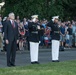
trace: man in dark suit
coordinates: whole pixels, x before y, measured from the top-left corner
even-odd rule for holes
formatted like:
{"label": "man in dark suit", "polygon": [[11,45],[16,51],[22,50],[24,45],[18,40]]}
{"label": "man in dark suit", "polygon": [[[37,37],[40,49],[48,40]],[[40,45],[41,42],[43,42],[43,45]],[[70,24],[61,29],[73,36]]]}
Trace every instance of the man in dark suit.
{"label": "man in dark suit", "polygon": [[6,45],[7,55],[7,65],[8,67],[15,66],[15,62],[16,52],[18,40],[18,26],[16,22],[13,20],[15,20],[15,16],[14,13],[10,13],[9,15],[9,19],[6,23],[4,30],[4,37]]}

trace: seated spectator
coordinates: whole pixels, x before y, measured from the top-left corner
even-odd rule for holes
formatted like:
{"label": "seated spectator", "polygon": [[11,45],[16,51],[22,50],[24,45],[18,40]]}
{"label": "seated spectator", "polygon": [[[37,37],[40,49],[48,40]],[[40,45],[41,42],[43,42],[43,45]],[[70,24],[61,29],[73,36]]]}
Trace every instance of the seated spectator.
{"label": "seated spectator", "polygon": [[48,47],[50,40],[50,34],[51,28],[47,26],[46,27],[44,35],[45,37],[44,38],[45,46]]}
{"label": "seated spectator", "polygon": [[19,29],[19,35],[20,39],[19,40],[19,49],[22,50],[23,50],[23,44],[24,40],[23,40],[25,36],[25,31],[23,23],[21,21]]}

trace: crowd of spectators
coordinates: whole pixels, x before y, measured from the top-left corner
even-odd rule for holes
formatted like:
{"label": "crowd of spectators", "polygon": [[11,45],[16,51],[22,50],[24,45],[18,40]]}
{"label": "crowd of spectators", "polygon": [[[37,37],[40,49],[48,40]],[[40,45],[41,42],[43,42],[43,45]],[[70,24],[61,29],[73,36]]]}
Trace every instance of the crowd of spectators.
{"label": "crowd of spectators", "polygon": [[[69,48],[76,47],[76,21],[72,20],[73,21],[65,21],[63,22],[59,21],[58,24],[60,28],[60,43],[61,41],[60,46],[60,47],[64,47],[62,48],[67,47]],[[24,50],[28,49],[29,51],[29,33],[28,26],[28,22],[31,22],[31,20],[26,18],[23,18],[23,20],[20,20],[20,18],[18,15],[15,20],[17,22],[19,31],[19,40],[18,49],[16,50]],[[40,39],[40,47],[44,47],[48,48],[51,47],[51,38],[52,40],[51,35],[51,31],[52,31],[50,27],[47,26],[47,24],[49,21],[45,19],[41,20],[39,20],[38,24],[40,25],[41,29],[39,32],[40,37],[39,35]],[[6,24],[6,21],[9,20],[9,17],[5,17],[2,19],[1,15],[0,17],[0,50],[3,50],[5,45],[3,40],[4,38],[3,39],[4,33],[4,28]]]}

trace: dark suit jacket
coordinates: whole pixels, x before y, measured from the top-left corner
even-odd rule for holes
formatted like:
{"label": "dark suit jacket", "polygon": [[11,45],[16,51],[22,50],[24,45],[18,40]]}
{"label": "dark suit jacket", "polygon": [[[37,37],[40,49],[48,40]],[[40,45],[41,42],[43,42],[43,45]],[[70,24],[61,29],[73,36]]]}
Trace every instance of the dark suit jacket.
{"label": "dark suit jacket", "polygon": [[17,40],[18,40],[18,32],[19,34],[18,30],[18,26],[16,22],[15,23],[15,28],[13,28],[13,27],[10,20],[6,22],[4,30],[4,37],[5,41],[6,39],[10,41]]}

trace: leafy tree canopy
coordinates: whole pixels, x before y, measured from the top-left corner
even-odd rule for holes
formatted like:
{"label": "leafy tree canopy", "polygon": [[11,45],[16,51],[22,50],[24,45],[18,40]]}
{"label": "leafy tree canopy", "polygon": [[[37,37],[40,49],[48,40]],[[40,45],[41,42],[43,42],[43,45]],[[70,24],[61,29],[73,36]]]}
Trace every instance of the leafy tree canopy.
{"label": "leafy tree canopy", "polygon": [[52,16],[59,15],[61,19],[65,18],[64,19],[69,17],[72,18],[76,16],[76,12],[75,14],[76,10],[75,11],[76,7],[76,0],[7,0],[4,2],[6,2],[5,6],[3,8],[4,11],[2,12],[3,16],[5,16],[10,12],[14,12],[15,14],[20,16],[21,18],[26,17],[30,18],[30,16],[34,14],[38,14],[40,19],[41,19],[45,18],[50,20]]}

